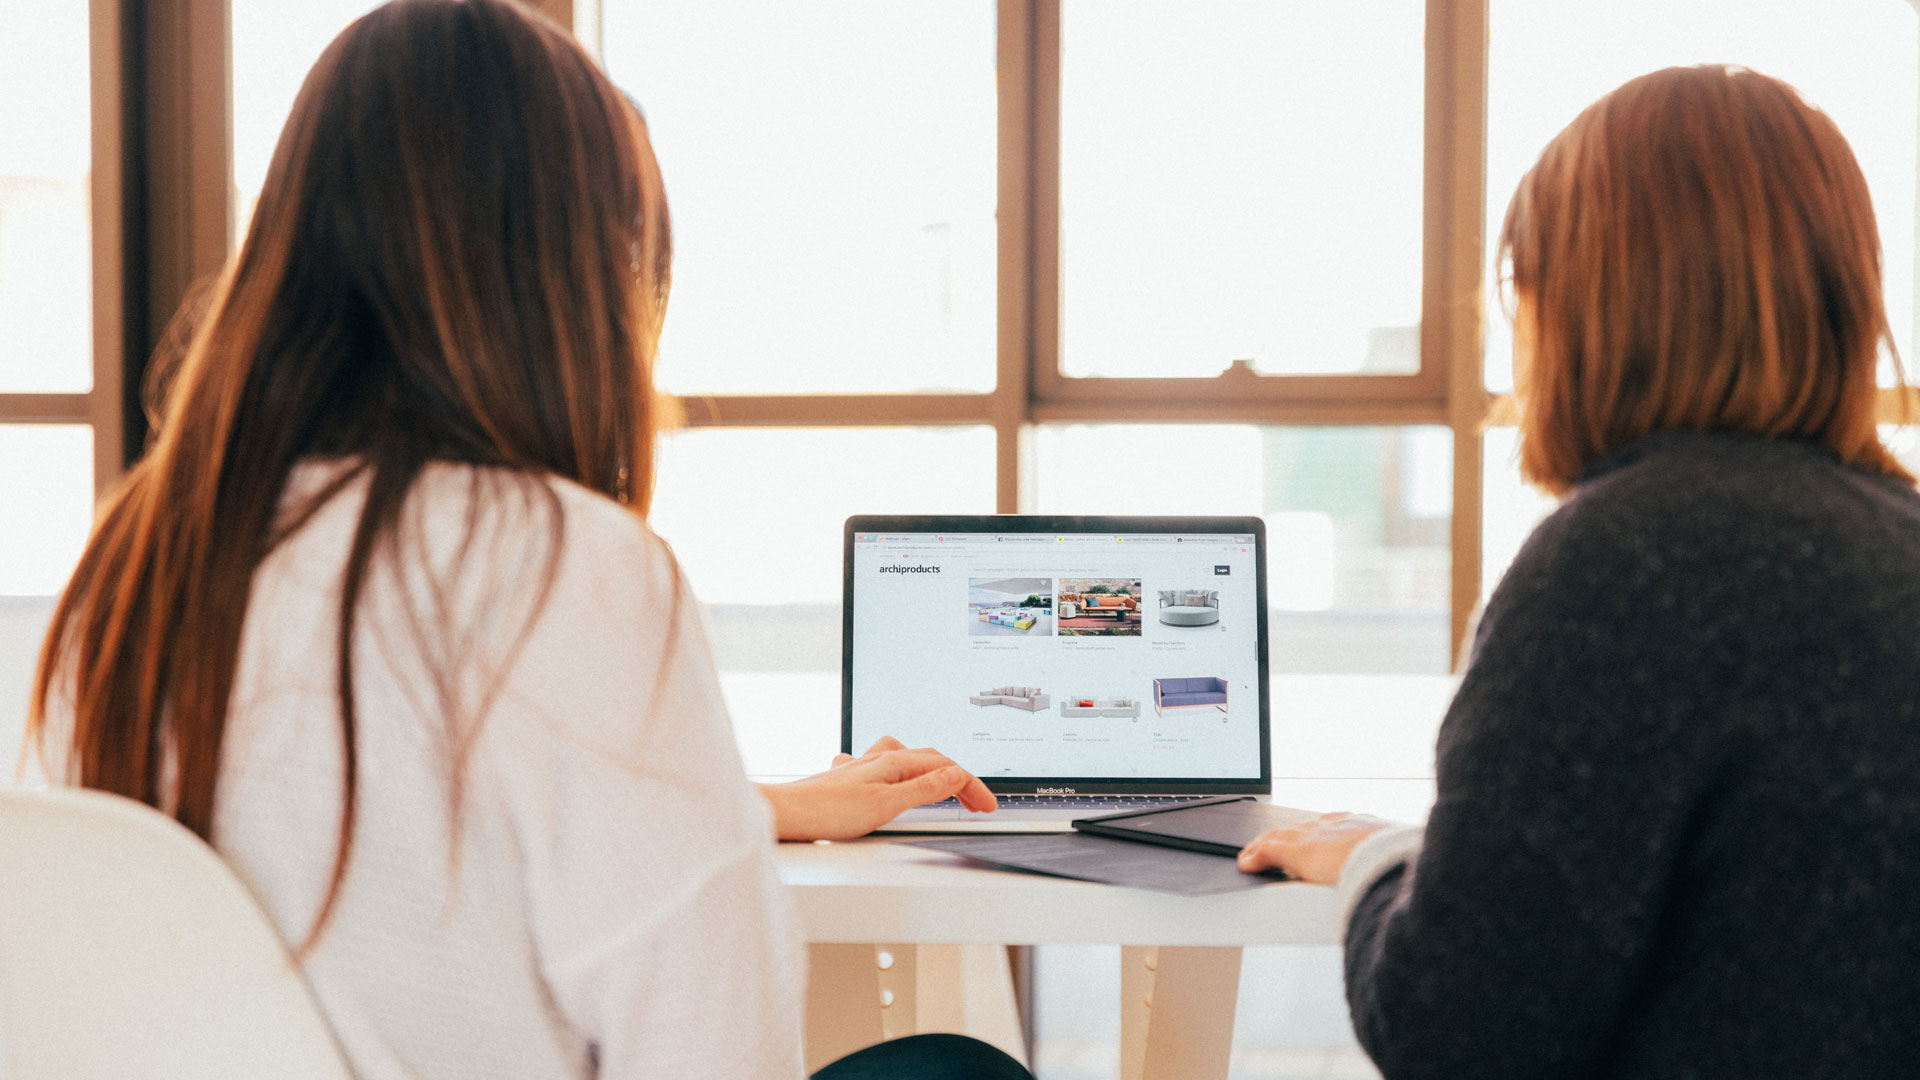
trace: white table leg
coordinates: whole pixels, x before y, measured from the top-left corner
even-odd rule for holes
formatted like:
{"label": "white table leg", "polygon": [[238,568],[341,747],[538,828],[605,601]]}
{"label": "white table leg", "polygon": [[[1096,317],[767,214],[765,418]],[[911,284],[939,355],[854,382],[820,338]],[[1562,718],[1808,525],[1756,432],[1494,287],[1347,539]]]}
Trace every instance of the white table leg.
{"label": "white table leg", "polygon": [[809,974],[806,998],[805,1037],[805,1069],[811,1073],[852,1052],[882,1041],[886,1037],[882,1025],[876,951],[873,945],[813,945],[809,947]]}
{"label": "white table leg", "polygon": [[998,945],[967,945],[958,947],[964,990],[963,1028],[954,1029],[997,1047],[1022,1064],[1030,1066],[1014,985],[1008,948]]}
{"label": "white table leg", "polygon": [[1227,1076],[1242,954],[1239,947],[1156,947],[1130,946],[1122,948],[1121,1080],[1223,1080]]}
{"label": "white table leg", "polygon": [[885,945],[811,945],[806,1025],[806,1064],[810,1072],[855,1051],[885,1040],[921,1033],[950,1032],[969,1035],[994,1045],[1025,1064],[1026,1056],[1006,950],[1003,946]]}
{"label": "white table leg", "polygon": [[876,947],[877,965],[881,965],[879,977],[882,1024],[887,1040],[936,1030],[957,1031],[959,1022],[961,1010],[957,947],[948,946],[917,946],[909,944],[883,944]]}

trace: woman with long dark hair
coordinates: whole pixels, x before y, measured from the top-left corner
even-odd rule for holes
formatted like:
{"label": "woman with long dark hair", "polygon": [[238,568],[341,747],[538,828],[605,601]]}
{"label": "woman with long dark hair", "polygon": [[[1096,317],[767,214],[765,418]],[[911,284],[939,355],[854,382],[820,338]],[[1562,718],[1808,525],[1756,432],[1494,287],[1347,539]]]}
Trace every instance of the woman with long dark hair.
{"label": "woman with long dark hair", "polygon": [[1386,1077],[1887,1077],[1913,1074],[1920,1047],[1913,1006],[1920,966],[1920,494],[1875,430],[1878,350],[1891,347],[1874,214],[1863,174],[1835,124],[1783,82],[1747,70],[1713,65],[1662,70],[1630,81],[1588,108],[1551,142],[1512,198],[1499,245],[1511,267],[1523,475],[1564,501],[1532,534],[1488,602],[1438,743],[1437,800],[1424,831],[1342,814],[1271,834],[1242,853],[1244,869],[1274,867],[1339,887],[1349,1000],[1358,1037]]}
{"label": "woman with long dark hair", "polygon": [[[641,116],[567,34],[505,0],[399,0],[356,21],[327,48],[296,99],[242,248],[214,289],[169,388],[152,447],[112,496],[56,611],[37,676],[30,728],[54,779],[120,793],[161,808],[210,841],[248,884],[292,947],[355,1072],[366,1077],[798,1076],[803,964],[771,860],[773,836],[858,836],[908,806],[953,795],[991,809],[984,786],[939,754],[884,745],[813,780],[757,792],[744,778],[692,599],[668,548],[645,528],[659,416],[649,372],[667,301],[671,243],[666,199]],[[920,1075],[906,1060],[938,1057],[949,1076],[1026,1075],[997,1051],[952,1039],[883,1049],[835,1068]]]}

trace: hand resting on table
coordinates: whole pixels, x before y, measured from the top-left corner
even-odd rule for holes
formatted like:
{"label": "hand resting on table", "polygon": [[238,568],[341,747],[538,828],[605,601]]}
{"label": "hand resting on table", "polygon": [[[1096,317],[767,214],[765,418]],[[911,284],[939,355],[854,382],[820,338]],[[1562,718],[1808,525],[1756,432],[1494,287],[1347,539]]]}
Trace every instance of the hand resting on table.
{"label": "hand resting on table", "polygon": [[1392,823],[1368,815],[1333,812],[1308,821],[1267,832],[1244,848],[1237,857],[1240,870],[1251,873],[1278,868],[1296,880],[1325,885],[1336,884],[1348,856],[1360,842]]}

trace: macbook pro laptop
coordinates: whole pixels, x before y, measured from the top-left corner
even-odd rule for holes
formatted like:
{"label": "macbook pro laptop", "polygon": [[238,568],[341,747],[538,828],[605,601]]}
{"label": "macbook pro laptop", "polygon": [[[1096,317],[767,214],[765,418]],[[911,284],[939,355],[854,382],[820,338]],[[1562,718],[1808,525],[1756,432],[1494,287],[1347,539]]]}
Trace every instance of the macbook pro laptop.
{"label": "macbook pro laptop", "polygon": [[856,516],[845,523],[842,752],[859,754],[883,735],[940,750],[983,779],[1001,802],[995,814],[972,814],[952,801],[907,811],[887,832],[1067,831],[1075,818],[1222,795],[1271,794],[1264,525],[1255,517]]}

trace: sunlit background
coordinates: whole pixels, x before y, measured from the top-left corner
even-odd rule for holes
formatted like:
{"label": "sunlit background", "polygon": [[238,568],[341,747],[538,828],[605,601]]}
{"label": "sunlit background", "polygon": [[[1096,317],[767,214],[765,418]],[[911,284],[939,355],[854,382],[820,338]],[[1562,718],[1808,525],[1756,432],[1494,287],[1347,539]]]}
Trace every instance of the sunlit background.
{"label": "sunlit background", "polygon": [[[604,0],[605,67],[644,107],[668,183],[676,234],[675,287],[658,376],[676,394],[981,392],[995,383],[997,109],[995,7],[988,0]],[[1420,0],[1275,3],[1264,0],[1063,0],[1061,101],[1062,373],[1070,377],[1212,376],[1239,359],[1266,373],[1409,373],[1419,367],[1424,5]],[[1030,512],[1259,514],[1269,529],[1277,771],[1309,803],[1323,780],[1376,777],[1389,812],[1418,817],[1431,793],[1431,733],[1448,695],[1453,433],[1444,427],[1038,424],[1022,446]],[[756,774],[796,774],[823,765],[839,733],[839,523],[850,513],[992,511],[996,446],[989,427],[697,430],[666,438],[653,523],[675,546],[707,608],[743,754]],[[1727,60],[1788,79],[1834,118],[1862,160],[1879,212],[1889,311],[1903,356],[1914,343],[1916,132],[1920,119],[1920,21],[1908,0],[1491,0],[1487,151],[1488,260],[1509,193],[1546,141],[1592,99],[1629,77],[1669,64]],[[0,393],[85,391],[91,386],[87,4],[0,1]],[[83,543],[92,501],[92,435],[86,426],[0,423],[0,743],[12,745],[30,661],[49,606]],[[1372,1077],[1347,1028],[1335,949],[1249,950],[1233,1066],[1234,1077]],[[338,0],[232,0],[235,206],[244,228],[299,80],[332,35],[371,4]],[[1108,1076],[1117,1039],[1113,950],[1042,949],[1038,1073],[1045,1080]],[[1518,483],[1512,429],[1484,432],[1483,594],[1551,503]],[[1408,718],[1392,745],[1354,746],[1342,721],[1361,708]],[[1490,391],[1512,387],[1506,323],[1492,307],[1484,368]],[[1911,462],[1920,458],[1911,432],[1887,432]]]}

